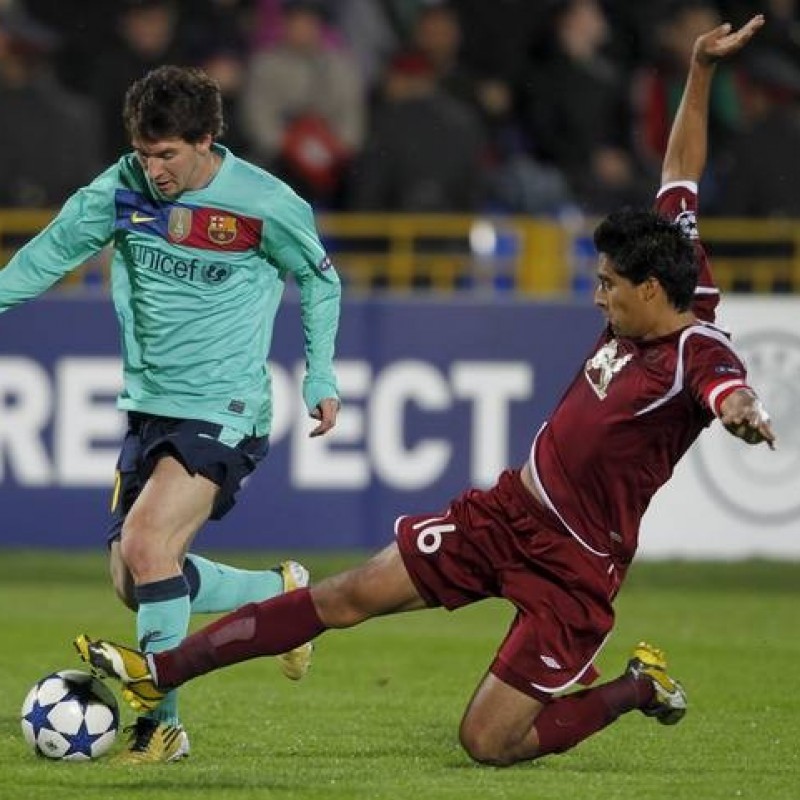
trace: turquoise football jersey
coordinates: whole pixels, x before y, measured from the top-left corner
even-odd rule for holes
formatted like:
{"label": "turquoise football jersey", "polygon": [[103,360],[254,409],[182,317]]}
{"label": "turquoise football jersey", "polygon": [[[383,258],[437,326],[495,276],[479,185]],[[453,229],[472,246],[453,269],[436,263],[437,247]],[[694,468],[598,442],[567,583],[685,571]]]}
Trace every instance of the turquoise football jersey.
{"label": "turquoise football jersey", "polygon": [[124,379],[119,408],[172,417],[200,419],[218,423],[241,433],[263,435],[270,431],[272,412],[271,387],[267,361],[276,314],[289,273],[298,284],[307,367],[303,388],[304,400],[310,411],[323,399],[338,396],[332,361],[340,307],[340,281],[320,242],[310,206],[281,180],[237,157],[221,145],[213,145],[223,158],[219,171],[205,188],[183,192],[177,199],[165,199],[150,184],[133,153],[126,156],[69,199],[53,222],[18,252],[0,274],[0,312],[37,295],[111,242],[115,250],[111,267],[112,296],[120,325]]}

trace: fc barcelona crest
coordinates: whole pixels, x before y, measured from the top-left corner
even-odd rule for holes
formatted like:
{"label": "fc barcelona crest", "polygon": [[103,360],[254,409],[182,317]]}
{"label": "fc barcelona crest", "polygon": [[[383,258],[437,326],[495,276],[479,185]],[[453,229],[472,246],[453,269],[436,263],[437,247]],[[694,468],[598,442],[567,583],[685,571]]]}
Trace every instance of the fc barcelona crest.
{"label": "fc barcelona crest", "polygon": [[237,235],[237,222],[236,218],[231,216],[214,214],[210,216],[208,227],[208,236],[210,240],[220,245],[227,245],[234,241]]}
{"label": "fc barcelona crest", "polygon": [[192,226],[192,211],[184,207],[175,207],[170,210],[168,221],[168,232],[170,240],[174,242],[180,242],[186,239],[190,235]]}

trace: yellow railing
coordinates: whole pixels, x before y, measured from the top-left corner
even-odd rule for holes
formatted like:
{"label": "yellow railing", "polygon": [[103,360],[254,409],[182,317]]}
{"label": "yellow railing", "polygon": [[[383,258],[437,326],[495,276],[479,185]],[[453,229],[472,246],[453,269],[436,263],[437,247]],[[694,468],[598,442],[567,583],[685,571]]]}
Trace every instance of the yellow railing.
{"label": "yellow railing", "polygon": [[5,265],[15,250],[26,240],[32,237],[48,224],[53,217],[55,212],[50,210],[34,209],[0,209],[0,265]]}
{"label": "yellow railing", "polygon": [[[515,216],[419,215],[395,214],[322,214],[319,219],[320,230],[339,271],[351,290],[357,292],[385,288],[402,292],[421,288],[445,291],[461,289],[496,291],[502,289],[538,296],[567,294],[574,290],[580,241],[591,235],[592,220],[579,227],[565,227],[554,221]],[[702,234],[712,253],[715,275],[722,290],[769,292],[800,292],[800,220],[733,220],[703,219]],[[53,216],[52,210],[0,210],[0,266],[4,265],[16,249],[45,226]],[[80,283],[86,275],[79,270],[67,282]]]}
{"label": "yellow railing", "polygon": [[800,220],[790,219],[708,219],[701,222],[702,235],[710,250],[715,278],[721,289],[729,291],[750,291],[759,293],[782,292],[800,293]]}
{"label": "yellow railing", "polygon": [[555,294],[569,290],[569,272],[565,267],[570,242],[561,226],[549,221],[518,217],[474,217],[461,215],[361,214],[326,214],[319,218],[320,229],[339,271],[355,290],[386,286],[396,290],[409,290],[422,287],[444,290],[466,287],[479,289],[509,287],[526,293]]}

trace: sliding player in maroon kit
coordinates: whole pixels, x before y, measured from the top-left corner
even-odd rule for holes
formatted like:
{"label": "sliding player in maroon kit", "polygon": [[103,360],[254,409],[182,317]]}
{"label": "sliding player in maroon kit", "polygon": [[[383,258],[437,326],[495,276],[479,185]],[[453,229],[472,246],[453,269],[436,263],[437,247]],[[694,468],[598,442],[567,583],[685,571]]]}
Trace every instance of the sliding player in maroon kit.
{"label": "sliding player in maroon kit", "polygon": [[687,708],[682,685],[669,676],[662,651],[642,643],[635,648],[623,675],[607,683],[563,695],[574,684],[589,684],[598,676],[593,664],[614,624],[613,602],[636,550],[640,520],[651,499],[700,432],[717,417],[735,435],[751,444],[775,442],[768,415],[747,382],[745,368],[723,332],[711,325],[718,296],[696,229],[697,184],[705,164],[708,97],[716,61],[740,50],[764,22],[757,16],[736,33],[724,25],[697,39],[685,89],[666,153],[656,211],[612,213],[594,232],[599,258],[596,303],[609,323],[551,417],[535,437],[529,461],[520,469],[507,469],[491,490],[469,490],[438,514],[401,517],[396,524],[396,542],[364,564],[311,587],[242,608],[188,637],[175,649],[145,655],[109,642],[81,636],[75,642],[82,657],[98,670],[123,681],[125,698],[140,710],[158,702],[167,689],[223,666],[259,656],[285,652],[329,629],[350,627],[375,616],[442,605],[451,610],[487,597],[504,597],[516,606],[517,616],[462,718],[461,742],[472,759],[502,766],[566,750],[635,708],[665,724],[678,723]]}

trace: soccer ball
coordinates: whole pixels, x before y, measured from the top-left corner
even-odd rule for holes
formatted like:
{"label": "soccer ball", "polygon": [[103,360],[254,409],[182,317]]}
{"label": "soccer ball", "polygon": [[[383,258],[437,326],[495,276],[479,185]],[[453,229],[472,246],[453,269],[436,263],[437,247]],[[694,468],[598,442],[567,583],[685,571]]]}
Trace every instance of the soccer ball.
{"label": "soccer ball", "polygon": [[116,737],[119,725],[119,710],[113,694],[102,682],[87,672],[76,670],[62,670],[46,676],[37,682],[28,693],[21,708],[21,724],[23,736],[32,749],[39,755],[54,759],[82,761],[100,757],[110,749]]}

